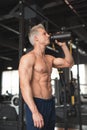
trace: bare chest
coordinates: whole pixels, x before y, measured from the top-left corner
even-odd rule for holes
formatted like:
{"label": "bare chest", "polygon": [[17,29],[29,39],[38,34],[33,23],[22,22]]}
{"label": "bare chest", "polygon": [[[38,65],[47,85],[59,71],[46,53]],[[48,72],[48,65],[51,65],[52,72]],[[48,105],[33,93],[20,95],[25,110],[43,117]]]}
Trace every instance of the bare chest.
{"label": "bare chest", "polygon": [[50,61],[48,59],[44,58],[38,57],[36,60],[34,68],[36,72],[37,71],[39,73],[49,73],[50,74],[51,73],[52,65]]}

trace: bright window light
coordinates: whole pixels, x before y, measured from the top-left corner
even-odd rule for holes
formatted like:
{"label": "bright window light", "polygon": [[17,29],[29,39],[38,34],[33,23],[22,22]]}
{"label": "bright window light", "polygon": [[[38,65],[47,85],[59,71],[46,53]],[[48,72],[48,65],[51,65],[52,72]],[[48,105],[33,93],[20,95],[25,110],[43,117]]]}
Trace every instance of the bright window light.
{"label": "bright window light", "polygon": [[[87,65],[83,64],[80,64],[79,67],[79,74],[80,88],[80,93],[83,94],[87,94],[87,79],[86,74],[87,70],[86,72]],[[77,65],[74,65],[71,70],[72,70],[73,74],[73,77],[77,79]]]}
{"label": "bright window light", "polygon": [[18,71],[17,70],[14,70],[10,71],[3,71],[2,76],[2,95],[6,94],[6,91],[9,91],[7,92],[14,95],[19,93],[19,80]]}

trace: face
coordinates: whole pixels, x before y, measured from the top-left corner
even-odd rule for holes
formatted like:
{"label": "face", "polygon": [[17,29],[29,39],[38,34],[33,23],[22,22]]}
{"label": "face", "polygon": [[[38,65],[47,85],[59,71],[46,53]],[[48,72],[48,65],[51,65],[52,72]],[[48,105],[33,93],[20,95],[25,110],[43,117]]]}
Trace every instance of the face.
{"label": "face", "polygon": [[45,45],[49,45],[50,43],[50,38],[49,40],[50,35],[46,32],[47,31],[41,28],[39,28],[38,31],[39,32],[37,38],[39,43]]}

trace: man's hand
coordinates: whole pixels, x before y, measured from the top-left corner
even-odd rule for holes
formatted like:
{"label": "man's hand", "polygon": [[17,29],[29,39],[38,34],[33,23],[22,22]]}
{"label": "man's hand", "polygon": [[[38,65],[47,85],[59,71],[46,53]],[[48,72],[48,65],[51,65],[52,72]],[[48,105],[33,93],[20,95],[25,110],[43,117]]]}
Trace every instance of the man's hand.
{"label": "man's hand", "polygon": [[64,42],[60,42],[57,40],[55,40],[55,43],[61,47],[65,45],[67,44]]}
{"label": "man's hand", "polygon": [[38,111],[37,113],[33,113],[32,116],[34,124],[34,126],[38,128],[42,128],[44,125],[44,121],[42,116]]}

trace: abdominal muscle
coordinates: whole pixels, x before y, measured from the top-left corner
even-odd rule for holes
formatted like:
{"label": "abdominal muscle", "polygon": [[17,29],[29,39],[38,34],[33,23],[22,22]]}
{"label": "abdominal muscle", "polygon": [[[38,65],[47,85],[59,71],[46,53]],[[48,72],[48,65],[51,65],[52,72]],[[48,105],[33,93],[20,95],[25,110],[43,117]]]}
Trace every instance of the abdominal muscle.
{"label": "abdominal muscle", "polygon": [[32,80],[32,84],[31,88],[32,86],[33,97],[41,98],[44,99],[48,99],[52,97],[52,91],[51,84],[50,80],[51,82],[50,77],[48,74],[38,74],[40,75],[36,75],[36,79],[34,75],[34,80]]}

